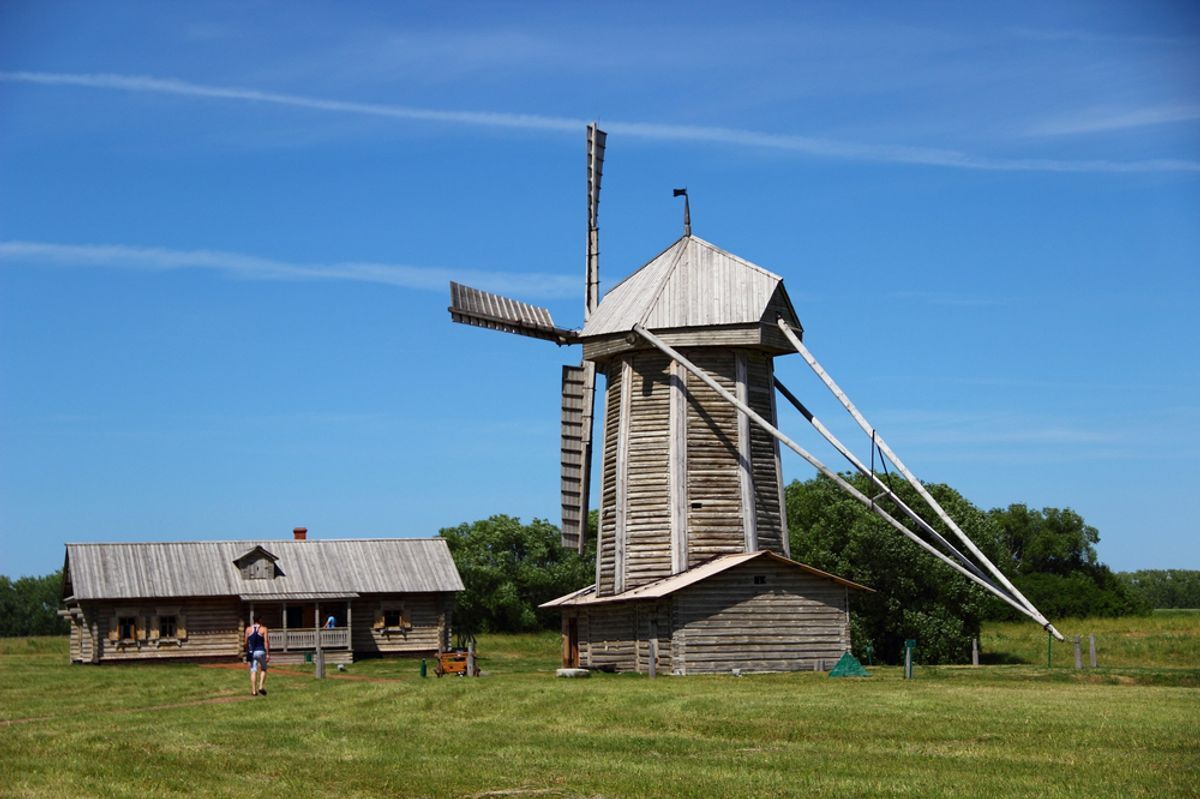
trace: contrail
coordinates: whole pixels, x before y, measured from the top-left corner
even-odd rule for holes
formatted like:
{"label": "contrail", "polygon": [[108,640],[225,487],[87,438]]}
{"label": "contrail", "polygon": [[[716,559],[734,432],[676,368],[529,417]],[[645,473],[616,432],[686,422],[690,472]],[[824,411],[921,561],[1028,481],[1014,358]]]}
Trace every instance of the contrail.
{"label": "contrail", "polygon": [[[1200,161],[1177,159],[1156,159],[1132,161],[991,158],[948,149],[860,143],[726,127],[683,125],[632,121],[607,120],[603,125],[609,132],[626,136],[674,142],[699,142],[777,150],[822,158],[993,171],[1145,173],[1150,172],[1200,172]],[[575,134],[590,120],[559,116],[503,112],[443,110],[399,105],[338,100],[238,87],[216,86],[148,76],[10,71],[0,73],[1,81],[177,95],[280,105],[327,112],[366,115],[423,122]]]}
{"label": "contrail", "polygon": [[24,241],[0,241],[0,261],[20,265],[93,266],[158,271],[188,269],[212,270],[238,279],[303,281],[326,280],[368,282],[415,290],[445,292],[450,279],[465,281],[495,291],[547,298],[574,297],[578,292],[577,279],[562,275],[522,272],[477,271],[362,262],[341,262],[329,264],[306,264],[281,261],[246,254],[215,250],[181,250],[113,244],[66,244]]}

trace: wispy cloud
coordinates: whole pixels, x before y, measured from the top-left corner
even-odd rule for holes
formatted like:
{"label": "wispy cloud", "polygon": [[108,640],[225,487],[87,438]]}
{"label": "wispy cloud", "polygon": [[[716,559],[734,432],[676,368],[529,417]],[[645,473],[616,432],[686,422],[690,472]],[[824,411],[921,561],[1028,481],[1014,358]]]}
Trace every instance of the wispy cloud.
{"label": "wispy cloud", "polygon": [[544,298],[572,297],[579,293],[578,280],[573,277],[540,273],[467,270],[362,262],[343,262],[328,264],[296,263],[219,250],[180,250],[152,247],[104,244],[79,245],[23,241],[0,241],[0,263],[100,267],[147,270],[170,270],[193,269],[212,270],[237,279],[302,281],[325,280],[366,282],[424,291],[446,291],[448,282],[452,279],[495,291]]}
{"label": "wispy cloud", "polygon": [[[886,144],[871,144],[716,126],[682,125],[637,121],[605,120],[604,126],[610,133],[653,140],[718,144],[783,151],[812,157],[992,171],[1137,173],[1142,172],[1200,172],[1200,160],[1158,159],[1131,161],[994,158],[948,149]],[[216,86],[148,76],[30,72],[0,72],[1,81],[177,95],[279,105],[333,113],[365,115],[421,122],[575,134],[588,120],[550,115],[479,111],[459,111],[330,99],[238,87]]]}
{"label": "wispy cloud", "polygon": [[1172,105],[1147,108],[1108,109],[1092,109],[1055,117],[1031,126],[1026,132],[1033,136],[1053,136],[1086,134],[1147,127],[1175,123],[1192,121],[1200,119],[1200,105]]}

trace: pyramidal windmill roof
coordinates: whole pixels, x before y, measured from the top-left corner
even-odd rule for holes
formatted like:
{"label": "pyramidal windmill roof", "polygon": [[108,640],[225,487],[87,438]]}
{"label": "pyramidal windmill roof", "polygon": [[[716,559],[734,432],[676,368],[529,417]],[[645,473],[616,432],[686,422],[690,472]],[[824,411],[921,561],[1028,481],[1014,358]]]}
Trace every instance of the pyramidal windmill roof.
{"label": "pyramidal windmill roof", "polygon": [[635,323],[654,330],[759,323],[778,292],[782,306],[795,320],[795,313],[783,287],[780,276],[693,235],[685,235],[660,254],[608,291],[581,331],[582,338],[628,332]]}

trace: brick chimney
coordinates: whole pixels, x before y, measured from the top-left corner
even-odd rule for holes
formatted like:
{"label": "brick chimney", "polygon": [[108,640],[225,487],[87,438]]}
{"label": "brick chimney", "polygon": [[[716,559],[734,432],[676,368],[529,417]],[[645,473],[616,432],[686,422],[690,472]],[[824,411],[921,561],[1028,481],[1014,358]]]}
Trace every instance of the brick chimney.
{"label": "brick chimney", "polygon": [[307,538],[307,528],[303,527],[297,527],[293,529],[294,541],[305,541]]}

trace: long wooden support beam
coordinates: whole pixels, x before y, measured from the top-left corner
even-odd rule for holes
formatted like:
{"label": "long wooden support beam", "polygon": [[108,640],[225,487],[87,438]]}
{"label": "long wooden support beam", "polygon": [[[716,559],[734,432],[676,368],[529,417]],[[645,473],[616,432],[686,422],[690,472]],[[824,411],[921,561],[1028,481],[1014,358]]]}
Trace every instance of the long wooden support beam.
{"label": "long wooden support beam", "polygon": [[908,529],[843,478],[797,444],[751,408],[737,399],[706,373],[660,339],[638,324],[634,324],[633,331],[696,376],[725,400],[746,415],[763,429],[799,455],[859,502],[878,515],[899,532],[949,566],[1025,615],[1034,618],[1027,608],[993,584],[978,577]]}
{"label": "long wooden support beam", "polygon": [[884,482],[845,447],[828,428],[807,409],[803,404],[782,382],[775,378],[774,385],[780,392],[831,445],[841,454],[863,475],[898,506],[913,521],[946,548],[961,563],[981,578],[988,579],[982,571],[909,506]]}
{"label": "long wooden support beam", "polygon": [[937,514],[947,526],[990,573],[1024,606],[1026,614],[1038,622],[1060,641],[1065,639],[1038,610],[978,548],[891,449],[854,405],[845,393],[821,366],[784,319],[780,318],[776,324],[817,375],[844,406],[863,431],[872,436],[881,451]]}

